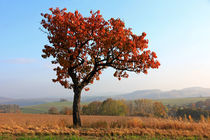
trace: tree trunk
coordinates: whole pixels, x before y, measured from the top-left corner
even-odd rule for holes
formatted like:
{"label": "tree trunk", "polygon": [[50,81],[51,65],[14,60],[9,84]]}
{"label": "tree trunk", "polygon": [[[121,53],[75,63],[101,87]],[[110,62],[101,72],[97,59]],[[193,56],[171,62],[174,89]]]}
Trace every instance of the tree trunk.
{"label": "tree trunk", "polygon": [[81,89],[79,88],[74,88],[74,93],[73,108],[73,126],[76,127],[81,127],[80,111],[80,103],[81,93]]}

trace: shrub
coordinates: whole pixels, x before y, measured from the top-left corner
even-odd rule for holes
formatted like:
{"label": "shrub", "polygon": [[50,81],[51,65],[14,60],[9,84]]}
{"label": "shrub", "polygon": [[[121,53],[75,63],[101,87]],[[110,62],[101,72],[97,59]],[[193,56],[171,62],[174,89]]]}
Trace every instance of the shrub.
{"label": "shrub", "polygon": [[55,107],[50,107],[48,111],[49,114],[58,114],[58,109]]}
{"label": "shrub", "polygon": [[68,115],[72,115],[72,109],[69,107],[65,107],[61,109],[63,110],[60,111],[60,114]]}

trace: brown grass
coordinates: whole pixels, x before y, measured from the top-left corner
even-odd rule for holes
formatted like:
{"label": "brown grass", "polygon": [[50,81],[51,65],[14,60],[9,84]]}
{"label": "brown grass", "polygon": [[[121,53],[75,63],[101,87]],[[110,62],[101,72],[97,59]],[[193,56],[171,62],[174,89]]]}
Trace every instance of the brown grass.
{"label": "brown grass", "polygon": [[63,134],[78,135],[101,136],[106,135],[116,135],[120,136],[129,135],[150,135],[152,136],[159,135],[176,137],[181,136],[196,136],[201,137],[210,138],[210,121],[195,122],[192,120],[188,121],[169,119],[148,118],[140,117],[130,117],[108,116],[82,116],[83,126],[84,127],[76,129],[72,128],[72,116],[64,115],[30,114],[0,114],[0,134],[10,134],[14,135],[21,134],[54,134],[59,135]]}

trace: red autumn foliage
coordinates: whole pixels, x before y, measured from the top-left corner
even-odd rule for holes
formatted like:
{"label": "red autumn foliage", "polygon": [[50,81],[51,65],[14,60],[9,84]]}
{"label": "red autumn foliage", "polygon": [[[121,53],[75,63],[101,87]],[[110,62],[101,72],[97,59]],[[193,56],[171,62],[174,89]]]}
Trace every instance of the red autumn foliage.
{"label": "red autumn foliage", "polygon": [[[90,17],[84,17],[77,11],[74,13],[70,12],[66,12],[66,8],[62,10],[58,8],[54,9],[50,8],[51,14],[41,14],[44,18],[41,23],[48,32],[48,38],[51,45],[45,45],[42,57],[46,58],[51,56],[56,59],[51,62],[54,64],[59,64],[59,66],[54,69],[57,73],[57,78],[52,81],[58,82],[66,88],[71,88],[76,84],[81,84],[83,88],[90,83],[93,83],[94,79],[99,80],[99,76],[103,70],[109,67],[116,69],[114,76],[119,79],[124,78],[128,78],[126,71],[134,72],[138,73],[142,72],[146,74],[149,68],[158,68],[160,64],[156,59],[157,57],[155,52],[148,51],[148,40],[145,39],[146,33],[143,32],[140,36],[133,34],[130,28],[129,29],[125,28],[124,22],[119,19],[112,18],[107,21],[103,18],[99,11],[96,12],[90,11]],[[68,81],[71,76],[72,80]]]}

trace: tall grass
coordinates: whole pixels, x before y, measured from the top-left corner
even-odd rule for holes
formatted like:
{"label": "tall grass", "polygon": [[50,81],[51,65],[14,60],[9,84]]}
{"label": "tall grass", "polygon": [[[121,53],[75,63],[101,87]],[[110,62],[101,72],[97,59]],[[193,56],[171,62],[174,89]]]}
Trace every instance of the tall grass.
{"label": "tall grass", "polygon": [[23,135],[21,134],[32,135],[65,135],[90,136],[95,136],[99,137],[106,136],[126,136],[130,135],[147,136],[152,136],[181,137],[198,137],[210,139],[210,123],[209,119],[203,118],[200,122],[196,122],[188,116],[188,118],[184,119],[174,119],[170,118],[166,119],[155,118],[149,117],[150,118],[140,117],[130,117],[108,116],[81,116],[83,121],[83,128],[74,129],[72,126],[72,116],[62,115],[50,115],[26,114],[0,114],[0,134]]}

